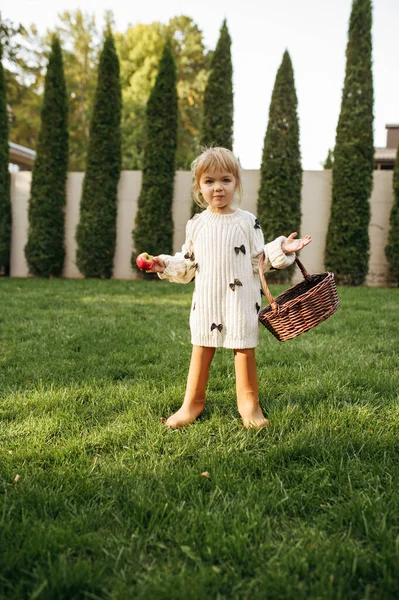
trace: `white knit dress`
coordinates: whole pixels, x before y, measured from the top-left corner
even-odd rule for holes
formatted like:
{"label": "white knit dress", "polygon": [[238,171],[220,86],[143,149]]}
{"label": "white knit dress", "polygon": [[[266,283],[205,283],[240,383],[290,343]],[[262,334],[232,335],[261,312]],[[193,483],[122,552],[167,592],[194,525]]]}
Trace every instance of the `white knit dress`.
{"label": "white knit dress", "polygon": [[265,253],[265,271],[275,268],[280,269],[291,265],[295,259],[295,254],[285,255],[281,248],[281,244],[286,238],[282,236],[265,245],[263,234],[258,221],[252,213],[238,208],[231,214],[223,214],[212,212],[209,208],[188,220],[186,228],[186,239],[181,252],[174,255],[160,255],[166,266],[164,272],[158,274],[160,278],[179,283],[189,283],[195,276],[195,288],[192,301],[190,317],[191,341],[193,345],[237,349],[257,347],[259,330],[258,313],[261,303],[260,284],[258,270],[258,263],[261,252]]}

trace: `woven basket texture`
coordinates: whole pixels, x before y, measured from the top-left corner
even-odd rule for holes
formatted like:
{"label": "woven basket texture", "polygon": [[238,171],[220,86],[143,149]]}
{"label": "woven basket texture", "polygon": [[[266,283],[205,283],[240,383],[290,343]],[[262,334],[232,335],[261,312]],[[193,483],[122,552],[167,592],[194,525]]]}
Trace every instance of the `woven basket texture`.
{"label": "woven basket texture", "polygon": [[297,257],[296,262],[304,277],[303,281],[285,291],[274,299],[270,292],[264,275],[263,268],[264,257],[260,258],[259,273],[263,289],[270,303],[269,305],[260,310],[258,317],[260,322],[280,341],[284,341],[294,338],[316,326],[334,314],[339,305],[339,300],[333,273],[329,272],[318,274],[309,275]]}

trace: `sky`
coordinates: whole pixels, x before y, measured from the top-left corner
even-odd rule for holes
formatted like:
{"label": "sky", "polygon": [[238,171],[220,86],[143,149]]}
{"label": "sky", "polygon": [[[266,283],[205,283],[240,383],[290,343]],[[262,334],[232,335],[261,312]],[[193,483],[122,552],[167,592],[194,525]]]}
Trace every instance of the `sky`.
{"label": "sky", "polygon": [[[97,26],[103,26],[105,10],[113,10],[117,31],[124,33],[129,25],[159,21],[166,23],[175,16],[186,15],[193,19],[203,34],[204,43],[207,49],[215,49],[222,23],[225,18],[232,40],[233,85],[234,93],[234,152],[239,158],[244,169],[259,169],[267,124],[269,107],[276,74],[285,50],[289,52],[293,64],[298,103],[302,164],[303,170],[320,170],[329,150],[334,147],[345,71],[345,55],[352,0],[222,0],[145,0],[137,3],[124,0],[49,0],[0,0],[1,17],[27,26],[34,22],[41,32],[55,27],[58,22],[57,15],[66,10],[72,11],[78,9],[96,15]],[[399,69],[397,57],[397,41],[399,37],[399,0],[374,0],[373,17],[374,141],[376,147],[386,147],[386,124],[399,123]]]}

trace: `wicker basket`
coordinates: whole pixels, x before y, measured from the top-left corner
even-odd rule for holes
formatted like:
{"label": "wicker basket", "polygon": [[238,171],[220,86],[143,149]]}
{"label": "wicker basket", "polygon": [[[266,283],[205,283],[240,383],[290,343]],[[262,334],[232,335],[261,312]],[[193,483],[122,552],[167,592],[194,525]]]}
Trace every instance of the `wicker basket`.
{"label": "wicker basket", "polygon": [[259,274],[263,289],[270,304],[259,312],[259,321],[280,341],[291,339],[309,330],[328,318],[336,311],[339,305],[339,301],[333,273],[329,272],[318,274],[309,275],[303,265],[297,257],[295,260],[303,275],[305,280],[290,288],[274,299],[269,290],[265,277],[263,268],[264,264],[264,255],[262,255],[259,262]]}

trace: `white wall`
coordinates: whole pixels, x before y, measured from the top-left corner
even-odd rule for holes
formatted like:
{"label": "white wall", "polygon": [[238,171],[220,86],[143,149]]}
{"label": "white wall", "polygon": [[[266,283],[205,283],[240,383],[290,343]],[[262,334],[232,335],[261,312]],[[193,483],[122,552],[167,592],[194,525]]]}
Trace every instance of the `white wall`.
{"label": "white wall", "polygon": [[[301,259],[308,271],[312,273],[324,271],[324,251],[331,204],[331,171],[305,171],[303,175],[302,196],[302,219],[301,234],[311,234],[313,243],[301,252]],[[370,255],[369,272],[366,283],[370,286],[382,285],[386,283],[388,266],[384,251],[388,236],[390,211],[393,203],[392,171],[374,171],[374,186],[370,201],[371,217],[369,230],[370,236]],[[135,275],[130,263],[130,259],[133,248],[132,234],[137,208],[137,202],[140,191],[142,175],[141,171],[122,171],[118,187],[117,236],[113,277],[119,279],[134,279]],[[27,241],[28,221],[28,207],[31,177],[31,172],[11,173],[12,227],[11,258],[11,277],[28,277],[28,269],[24,254],[24,247]],[[67,184],[67,201],[65,209],[65,241],[66,253],[63,276],[69,278],[78,278],[82,277],[75,263],[76,251],[75,233],[78,222],[83,173],[69,173]],[[185,225],[191,214],[191,172],[177,171],[175,178],[173,208],[174,232],[174,252],[180,250],[185,238]],[[244,195],[241,207],[256,214],[257,197],[260,180],[260,170],[243,170]],[[302,279],[299,270],[294,277],[294,283]],[[291,232],[285,231],[281,233],[287,235]]]}

